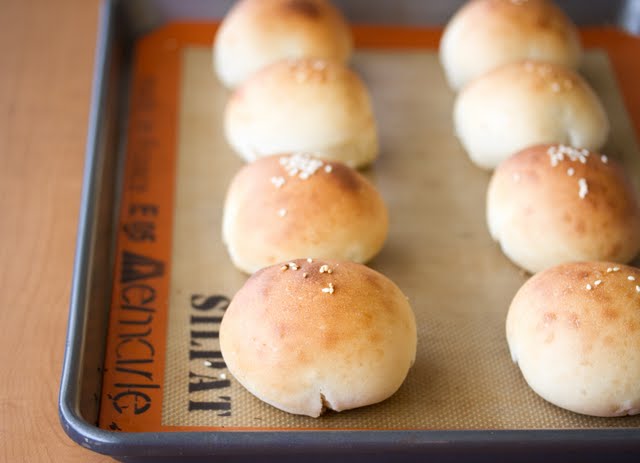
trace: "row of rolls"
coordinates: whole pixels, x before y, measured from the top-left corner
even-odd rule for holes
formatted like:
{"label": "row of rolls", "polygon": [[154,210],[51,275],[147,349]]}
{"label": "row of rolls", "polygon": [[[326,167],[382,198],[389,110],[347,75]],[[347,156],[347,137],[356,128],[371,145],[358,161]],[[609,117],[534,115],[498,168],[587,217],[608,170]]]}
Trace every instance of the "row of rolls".
{"label": "row of rolls", "polygon": [[513,362],[517,363],[528,385],[545,400],[574,412],[596,416],[619,416],[640,414],[640,270],[628,265],[640,251],[640,205],[638,193],[621,162],[600,152],[610,136],[610,122],[599,96],[579,73],[583,52],[577,28],[559,7],[547,0],[473,0],[464,5],[448,23],[440,43],[440,58],[447,80],[456,94],[453,111],[453,129],[472,162],[481,169],[493,171],[486,194],[486,221],[490,234],[511,261],[532,275],[517,292],[506,314],[506,337]]}
{"label": "row of rolls", "polygon": [[[214,45],[214,67],[220,81],[233,90],[225,107],[224,128],[229,145],[248,163],[236,174],[227,192],[223,216],[223,238],[234,265],[252,276],[232,300],[221,325],[220,344],[227,367],[239,382],[260,399],[290,413],[318,416],[328,409],[339,411],[383,401],[399,388],[415,360],[417,340],[415,318],[407,298],[391,280],[364,265],[383,248],[389,228],[388,210],[377,188],[356,170],[374,162],[380,149],[370,94],[361,78],[347,66],[354,45],[346,18],[326,0],[242,0],[233,7],[219,28]],[[507,316],[507,342],[528,384],[547,401],[576,412],[603,417],[640,413],[640,285],[640,270],[625,265],[640,251],[640,208],[637,194],[620,162],[599,153],[610,132],[608,117],[597,94],[577,71],[582,53],[577,27],[549,0],[471,0],[451,18],[440,41],[440,58],[447,81],[456,94],[453,112],[453,129],[472,162],[482,169],[495,169],[488,187],[486,207],[489,232],[510,260],[535,276],[527,281],[514,298]],[[624,330],[628,337],[613,336]]]}
{"label": "row of rolls", "polygon": [[378,133],[370,93],[360,76],[347,66],[353,50],[351,30],[343,15],[328,0],[244,0],[237,2],[221,24],[214,43],[214,67],[219,80],[232,91],[224,110],[224,130],[229,146],[248,163],[233,178],[227,192],[223,212],[222,236],[234,266],[251,276],[233,298],[220,326],[220,348],[226,364],[235,379],[256,397],[286,412],[317,417],[328,410],[341,411],[380,402],[398,391],[416,357],[417,331],[414,314],[407,298],[392,280],[364,265],[382,249],[390,226],[387,207],[377,187],[357,170],[373,163],[379,154]]}

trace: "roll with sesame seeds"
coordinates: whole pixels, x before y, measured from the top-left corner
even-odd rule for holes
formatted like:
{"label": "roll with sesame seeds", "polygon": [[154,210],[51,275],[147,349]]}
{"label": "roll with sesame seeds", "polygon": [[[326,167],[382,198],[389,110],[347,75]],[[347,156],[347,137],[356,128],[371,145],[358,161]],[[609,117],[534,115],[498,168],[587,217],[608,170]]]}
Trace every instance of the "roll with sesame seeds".
{"label": "roll with sesame seeds", "polygon": [[220,329],[220,348],[226,364],[235,379],[258,398],[286,412],[317,417],[327,410],[341,411],[373,404],[385,400],[399,389],[416,358],[417,333],[414,315],[407,299],[396,285],[385,276],[360,264],[320,259],[299,259],[268,267],[253,274],[234,297],[223,318]]}
{"label": "roll with sesame seeds", "polygon": [[576,27],[560,8],[549,0],[475,0],[469,2],[458,11],[446,26],[440,45],[440,59],[451,87],[458,90],[474,79],[502,65],[525,59],[532,59],[554,63],[574,68],[578,66],[581,55],[581,47]]}
{"label": "roll with sesame seeds", "polygon": [[560,143],[592,150],[599,150],[606,141],[609,131],[608,117],[598,97],[586,81],[572,70],[558,65],[532,61],[522,61],[503,66],[473,81],[460,92],[454,104],[454,124],[456,133],[471,160],[481,168],[492,169],[516,151],[538,144],[547,143]]}
{"label": "roll with sesame seeds", "polygon": [[241,270],[251,273],[263,267],[282,261],[303,256],[330,258],[364,263],[377,254],[384,244],[388,229],[388,213],[382,198],[373,185],[361,174],[341,163],[324,161],[307,154],[298,153],[264,158],[246,166],[234,177],[228,190],[224,206],[222,234],[233,263]]}
{"label": "roll with sesame seeds", "polygon": [[327,0],[241,0],[233,7],[223,21],[216,35],[214,46],[214,66],[219,79],[228,87],[236,87],[260,69],[281,59],[290,58],[312,57],[345,62],[349,59],[353,47],[350,29],[341,13]]}
{"label": "roll with sesame seeds", "polygon": [[640,249],[640,208],[638,195],[621,165],[615,160],[587,150],[561,145],[539,145],[519,152],[501,164],[495,171],[489,185],[487,195],[487,222],[491,235],[500,245],[505,254],[516,264],[532,273],[566,262],[596,260],[610,260],[623,263],[631,261]]}
{"label": "roll with sesame seeds", "polygon": [[640,269],[607,262],[566,263],[549,269],[535,275],[522,286],[511,303],[506,320],[506,336],[512,358],[518,365],[528,385],[544,399],[558,406],[577,413],[606,417],[640,414],[640,287],[627,276],[640,280]]}
{"label": "roll with sesame seeds", "polygon": [[299,151],[309,151],[324,159],[340,161],[352,167],[360,167],[371,163],[378,155],[378,142],[376,125],[369,93],[363,82],[355,73],[339,63],[316,59],[301,59],[280,61],[264,69],[253,76],[232,95],[226,106],[224,116],[224,127],[227,141],[240,156],[248,161],[275,154]]}

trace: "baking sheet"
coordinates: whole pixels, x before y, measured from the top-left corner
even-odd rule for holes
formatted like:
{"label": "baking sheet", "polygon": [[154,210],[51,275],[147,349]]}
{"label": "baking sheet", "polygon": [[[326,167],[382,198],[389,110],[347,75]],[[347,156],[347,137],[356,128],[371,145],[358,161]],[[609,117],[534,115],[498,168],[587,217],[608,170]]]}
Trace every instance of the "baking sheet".
{"label": "baking sheet", "polygon": [[[409,297],[417,319],[419,338],[417,360],[404,385],[392,398],[380,404],[346,412],[328,414],[319,419],[292,416],[260,402],[241,387],[215,358],[193,357],[192,351],[218,351],[216,334],[193,337],[195,333],[216,333],[225,303],[247,278],[232,266],[220,237],[223,198],[230,180],[243,163],[226,144],[222,129],[222,113],[228,95],[212,74],[210,48],[190,47],[183,49],[178,131],[178,150],[166,359],[162,411],[162,425],[262,429],[550,429],[625,427],[640,427],[640,417],[609,419],[583,417],[560,409],[543,401],[528,388],[510,359],[504,335],[504,321],[510,300],[527,276],[505,258],[489,237],[484,220],[484,200],[489,174],[472,166],[453,134],[451,119],[454,95],[447,87],[435,53],[430,51],[405,52],[359,51],[352,64],[371,88],[382,147],[380,159],[364,173],[378,186],[390,210],[390,235],[382,252],[370,265],[394,280]],[[640,173],[637,144],[605,52],[590,50],[581,70],[604,101],[613,129],[604,153],[623,160],[637,183]],[[218,295],[209,313],[212,321],[192,323],[203,311],[193,307]],[[213,409],[194,409],[193,403],[225,404]],[[216,383],[215,387],[189,385]]]}

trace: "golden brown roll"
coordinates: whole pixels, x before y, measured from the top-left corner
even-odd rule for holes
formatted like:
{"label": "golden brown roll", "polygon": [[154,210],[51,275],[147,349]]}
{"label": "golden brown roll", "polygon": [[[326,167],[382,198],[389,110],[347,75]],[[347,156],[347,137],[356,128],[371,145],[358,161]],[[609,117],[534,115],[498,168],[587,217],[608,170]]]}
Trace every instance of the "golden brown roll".
{"label": "golden brown roll", "polygon": [[618,264],[600,262],[562,264],[535,275],[522,286],[511,303],[506,322],[506,335],[513,360],[518,364],[526,381],[533,390],[548,401],[558,406],[578,413],[597,416],[620,416],[640,413],[640,269]]}
{"label": "golden brown roll", "polygon": [[352,40],[349,28],[342,14],[327,0],[242,0],[235,5],[222,22],[214,43],[214,60],[215,68],[220,80],[228,87],[235,87],[264,66],[285,58],[313,57],[345,62],[349,59],[352,49]]}
{"label": "golden brown roll", "polygon": [[228,142],[237,153],[247,161],[252,161],[261,157],[288,152],[307,151],[325,159],[341,161],[352,167],[359,167],[371,163],[378,154],[378,141],[375,121],[369,93],[361,79],[353,72],[341,64],[315,59],[282,60],[258,72],[233,94],[226,107],[224,117],[225,132]]}
{"label": "golden brown roll", "polygon": [[300,259],[266,268],[254,273],[233,299],[226,312],[220,328],[220,348],[226,364],[235,378],[254,395],[277,408],[291,413],[317,417],[327,409],[342,411],[383,401],[397,391],[415,360],[417,339],[415,319],[407,298],[393,282],[381,274],[360,264],[330,260]]}
{"label": "golden brown roll", "polygon": [[304,153],[264,158],[246,166],[235,176],[228,190],[224,208],[222,234],[232,260],[239,269],[251,273],[263,267],[301,256],[328,258],[364,263],[377,254],[384,244],[388,229],[388,216],[386,207],[380,195],[372,184],[358,172],[338,162],[325,162]]}
{"label": "golden brown roll", "polygon": [[640,208],[637,194],[619,163],[600,154],[561,145],[541,145],[521,151],[504,162],[496,169],[488,187],[487,200],[487,221],[491,235],[500,245],[505,254],[516,264],[531,272],[536,272],[555,265],[571,261],[608,260],[627,263],[640,251]]}
{"label": "golden brown roll", "polygon": [[558,64],[573,68],[578,66],[581,55],[581,47],[576,27],[562,11],[550,1],[544,0],[475,0],[469,2],[456,13],[445,29],[440,45],[440,59],[451,87],[457,90],[476,78],[504,64],[525,59],[539,60]]}
{"label": "golden brown roll", "polygon": [[587,82],[574,72],[561,66],[538,62],[524,61],[503,66],[473,81],[460,92],[456,100],[454,110],[454,121],[456,133],[471,159],[479,167],[491,169],[515,152],[533,145],[545,143],[560,143],[592,150],[599,150],[606,141],[609,130],[609,122],[605,111],[599,99]]}

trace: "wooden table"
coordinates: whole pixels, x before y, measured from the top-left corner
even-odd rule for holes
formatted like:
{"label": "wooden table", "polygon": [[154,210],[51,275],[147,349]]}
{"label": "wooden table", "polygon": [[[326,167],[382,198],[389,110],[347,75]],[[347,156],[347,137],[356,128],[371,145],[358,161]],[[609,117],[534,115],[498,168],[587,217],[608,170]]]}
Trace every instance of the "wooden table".
{"label": "wooden table", "polygon": [[58,421],[57,402],[65,336],[81,185],[99,4],[99,0],[0,0],[0,321],[0,461],[13,462],[63,461],[68,462],[113,461],[78,446],[65,435]]}

